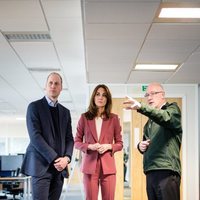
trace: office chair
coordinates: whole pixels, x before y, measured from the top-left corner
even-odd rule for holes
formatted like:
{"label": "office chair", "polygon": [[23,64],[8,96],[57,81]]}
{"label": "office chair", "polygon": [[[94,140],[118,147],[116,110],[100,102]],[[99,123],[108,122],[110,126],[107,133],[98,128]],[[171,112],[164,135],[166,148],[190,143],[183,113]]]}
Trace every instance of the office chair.
{"label": "office chair", "polygon": [[23,183],[16,183],[18,182],[14,183],[9,185],[8,184],[6,190],[6,194],[10,194],[13,195],[13,200],[19,199],[17,198],[15,197],[19,195],[20,195],[21,198],[23,195],[23,186],[21,184]]}
{"label": "office chair", "polygon": [[[20,195],[21,198],[23,196],[23,192],[24,188],[23,187],[23,183],[16,181],[13,182],[8,182],[3,184],[3,189],[6,194],[10,194],[13,195],[13,200],[16,200],[16,196]],[[14,171],[12,177],[14,177],[19,176],[20,170],[20,168],[18,168],[18,169]]]}

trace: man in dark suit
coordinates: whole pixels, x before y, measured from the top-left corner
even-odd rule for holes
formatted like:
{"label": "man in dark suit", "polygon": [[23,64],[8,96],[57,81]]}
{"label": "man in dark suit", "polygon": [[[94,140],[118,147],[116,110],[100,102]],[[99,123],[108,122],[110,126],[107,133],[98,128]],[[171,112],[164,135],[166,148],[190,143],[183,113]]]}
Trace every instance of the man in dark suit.
{"label": "man in dark suit", "polygon": [[33,200],[58,200],[60,196],[62,191],[63,181],[64,177],[67,177],[67,168],[71,158],[73,150],[74,142],[72,132],[70,111],[66,108],[59,104],[57,100],[60,93],[62,89],[62,77],[57,73],[53,72],[48,76],[46,84],[46,95],[41,99],[36,101],[29,104],[27,111],[27,127],[30,139],[30,142],[27,148],[24,160],[22,166],[21,171],[23,174],[32,176],[32,192]]}

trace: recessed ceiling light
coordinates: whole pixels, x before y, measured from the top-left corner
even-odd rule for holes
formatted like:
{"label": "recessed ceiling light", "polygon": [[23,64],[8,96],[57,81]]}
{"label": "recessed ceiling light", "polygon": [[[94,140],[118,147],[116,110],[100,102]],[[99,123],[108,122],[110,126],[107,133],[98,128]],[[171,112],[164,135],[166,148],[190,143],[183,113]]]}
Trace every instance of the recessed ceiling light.
{"label": "recessed ceiling light", "polygon": [[186,2],[178,3],[164,2],[162,3],[161,3],[159,8],[157,11],[156,16],[154,20],[154,22],[160,22],[169,23],[167,22],[174,23],[185,23],[189,22],[193,23],[197,22],[198,24],[200,21],[200,3],[190,3]]}
{"label": "recessed ceiling light", "polygon": [[177,70],[175,69],[179,66],[176,64],[138,64],[135,66],[135,70],[150,70],[165,71],[172,71]]}
{"label": "recessed ceiling light", "polygon": [[200,8],[162,8],[160,14],[159,13],[159,18],[200,18]]}

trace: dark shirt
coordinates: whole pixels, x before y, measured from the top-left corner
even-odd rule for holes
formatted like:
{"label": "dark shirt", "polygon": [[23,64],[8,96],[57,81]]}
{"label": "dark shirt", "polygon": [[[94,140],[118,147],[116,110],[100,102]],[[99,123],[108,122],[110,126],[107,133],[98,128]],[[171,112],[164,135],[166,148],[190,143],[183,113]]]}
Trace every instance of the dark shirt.
{"label": "dark shirt", "polygon": [[61,153],[61,138],[60,134],[59,119],[59,114],[58,107],[54,107],[50,106],[49,107],[51,114],[54,126],[55,133],[54,140],[55,140],[54,147],[53,147],[55,151],[56,151],[59,156],[62,156],[60,155]]}

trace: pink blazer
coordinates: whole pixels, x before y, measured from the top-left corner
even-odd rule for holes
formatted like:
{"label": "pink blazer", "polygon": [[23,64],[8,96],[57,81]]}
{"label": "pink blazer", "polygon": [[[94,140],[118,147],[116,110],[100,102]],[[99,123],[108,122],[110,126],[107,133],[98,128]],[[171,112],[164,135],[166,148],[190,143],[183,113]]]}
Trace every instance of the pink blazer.
{"label": "pink blazer", "polygon": [[[75,139],[75,148],[81,150],[83,153],[81,169],[82,172],[88,174],[93,174],[95,173],[98,156],[101,160],[102,167],[103,171],[103,174],[114,174],[116,173],[116,169],[114,157],[114,152],[122,150],[123,146],[121,131],[121,128],[118,116],[115,114],[111,113],[110,118],[108,119],[104,119],[102,124],[100,136],[99,140],[98,141],[95,122],[95,119],[91,120],[87,120],[84,114],[82,114],[78,123],[76,136]],[[91,144],[96,143],[98,142],[101,144],[112,144],[112,151],[108,151],[103,154],[99,154],[97,153],[99,152],[95,151],[88,150],[88,145]]]}

